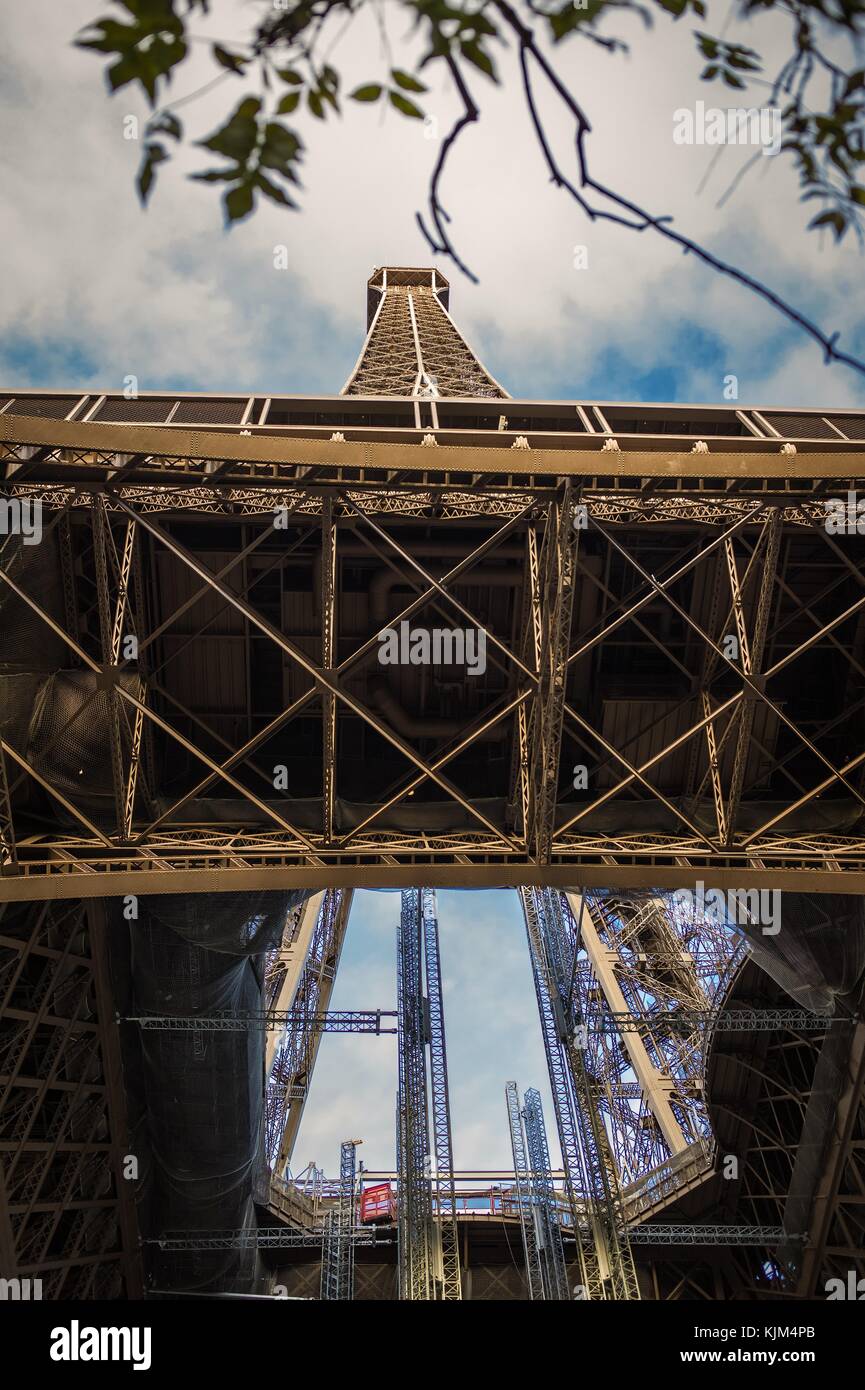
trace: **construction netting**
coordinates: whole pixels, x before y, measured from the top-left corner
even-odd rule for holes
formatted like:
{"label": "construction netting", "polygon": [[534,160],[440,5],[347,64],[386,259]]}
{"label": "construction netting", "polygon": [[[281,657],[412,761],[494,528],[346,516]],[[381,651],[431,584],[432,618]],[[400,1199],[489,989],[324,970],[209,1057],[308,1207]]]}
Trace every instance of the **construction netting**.
{"label": "construction netting", "polygon": [[778,910],[769,935],[762,925],[743,924],[740,928],[748,939],[755,961],[802,1007],[818,1013],[836,1013],[840,1001],[855,990],[865,971],[865,900],[859,895],[784,893],[779,894]]}
{"label": "construction netting", "polygon": [[[141,1235],[150,1242],[168,1233],[236,1230],[255,1227],[254,1194],[258,1164],[263,1163],[265,1032],[259,1028],[228,1032],[149,1030],[127,1022],[121,1026],[130,1132],[130,1151],[138,1160],[137,1200]],[[109,911],[112,969],[118,1011],[122,1017],[145,1015],[204,1015],[261,1010],[264,961],[268,952],[279,946],[293,908],[308,895],[300,890],[199,896],[170,895],[138,898],[137,920],[126,920],[122,902],[112,903]],[[255,1292],[264,1288],[256,1249],[172,1252],[146,1245],[147,1278],[155,1288],[208,1291]]]}

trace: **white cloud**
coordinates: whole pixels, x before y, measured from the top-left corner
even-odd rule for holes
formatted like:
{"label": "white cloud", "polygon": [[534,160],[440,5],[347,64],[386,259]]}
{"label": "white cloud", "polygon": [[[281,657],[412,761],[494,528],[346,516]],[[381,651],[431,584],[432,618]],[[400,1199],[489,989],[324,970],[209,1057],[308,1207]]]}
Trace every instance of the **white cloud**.
{"label": "white cloud", "polygon": [[[138,94],[127,89],[109,100],[100,88],[100,59],[69,47],[73,30],[100,11],[98,0],[66,0],[61,22],[49,0],[33,0],[7,14],[7,66],[12,74],[1,109],[8,161],[2,229],[7,259],[2,377],[52,385],[115,386],[131,371],[144,387],[170,380],[193,388],[338,391],[354,359],[363,327],[365,280],[376,263],[428,263],[431,257],[413,222],[438,148],[416,123],[383,108],[350,109],[343,121],[303,122],[309,148],[301,216],[264,205],[251,221],[224,234],[214,190],[188,183],[182,174],[208,161],[201,150],[163,170],[148,213],[141,213],[131,184],[139,147],[122,139],[122,115],[146,112]],[[705,371],[706,352],[694,350],[695,325],[719,342],[723,371],[737,372],[742,399],[841,405],[865,399],[865,384],[843,368],[825,369],[819,349],[787,334],[775,312],[651,234],[588,223],[565,193],[553,189],[513,87],[493,90],[478,73],[474,84],[484,103],[484,118],[456,146],[443,189],[458,247],[482,278],[475,288],[449,267],[455,315],[496,375],[516,394],[614,394],[605,388],[608,363],[620,392],[667,368],[678,398],[720,400],[722,370]],[[720,212],[715,204],[738,167],[743,151],[726,148],[699,195],[713,151],[673,145],[672,112],[701,98],[724,106],[739,99],[725,89],[700,84],[692,33],[659,17],[650,35],[625,16],[614,26],[634,44],[631,58],[611,57],[586,43],[570,42],[555,51],[556,62],[592,118],[591,161],[599,176],[772,284],[827,326],[854,334],[861,262],[853,246],[836,250],[805,231],[795,175],[784,158],[761,160]],[[383,72],[379,37],[371,12],[358,18],[333,54],[347,85]],[[211,130],[243,88],[230,75],[218,89],[181,112],[193,135]],[[245,33],[257,7],[228,0],[194,30],[227,38]],[[573,173],[571,127],[539,80],[537,95],[561,163]],[[753,43],[779,58],[787,22],[777,14],[761,19]],[[453,92],[436,75],[426,105],[445,129],[456,108]],[[193,72],[177,80],[180,93],[209,73],[203,43]],[[274,271],[272,250],[286,243],[293,271]],[[573,269],[574,245],[588,246],[589,270]],[[515,73],[513,49],[500,59],[504,74]]]}
{"label": "white cloud", "polygon": [[[554,1163],[558,1161],[545,1061],[519,901],[514,891],[467,892],[447,891],[438,896],[454,1159],[457,1169],[496,1168],[507,1173],[512,1167],[504,1088],[507,1080],[517,1079],[521,1093],[532,1084],[542,1090]],[[395,1161],[396,1050],[392,1038],[327,1035],[322,1039],[314,1081],[301,1125],[292,1165],[296,1173],[313,1158],[330,1173],[337,1171],[340,1141],[354,1136],[365,1139],[360,1155],[368,1169],[392,1169]],[[333,1008],[395,1008],[395,939],[400,907],[399,893],[356,893],[332,1003]]]}

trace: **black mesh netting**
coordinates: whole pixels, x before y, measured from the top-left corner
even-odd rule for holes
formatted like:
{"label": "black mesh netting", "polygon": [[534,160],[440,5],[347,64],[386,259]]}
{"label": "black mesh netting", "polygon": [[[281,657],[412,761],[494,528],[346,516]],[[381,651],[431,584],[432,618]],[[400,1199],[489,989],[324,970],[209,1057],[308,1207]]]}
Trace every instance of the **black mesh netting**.
{"label": "black mesh netting", "polygon": [[779,929],[775,935],[764,935],[759,926],[745,925],[741,929],[749,941],[755,961],[801,1006],[819,1013],[835,1013],[837,997],[851,994],[865,970],[865,900],[859,895],[785,893],[780,894]]}
{"label": "black mesh netting", "polygon": [[[51,672],[68,663],[69,649],[64,641],[38,613],[7,584],[0,584],[0,669]],[[38,544],[26,544],[20,535],[11,535],[0,542],[0,565],[16,586],[62,628],[66,623],[57,528],[44,534]]]}
{"label": "black mesh netting", "polygon": [[[223,1230],[255,1225],[253,1195],[256,1172],[263,1153],[265,1033],[259,1029],[225,1033],[140,1030],[136,1024],[123,1024],[122,1033],[132,1149],[139,1161],[138,1206],[142,1236],[153,1239],[169,1231]],[[290,911],[308,895],[299,891],[139,898],[137,921],[125,921],[122,902],[110,907],[113,973],[119,1014],[188,1014],[261,1009],[263,953],[279,945]],[[248,1292],[258,1288],[260,1272],[256,1251],[167,1253],[148,1245],[148,1272],[156,1288]]]}

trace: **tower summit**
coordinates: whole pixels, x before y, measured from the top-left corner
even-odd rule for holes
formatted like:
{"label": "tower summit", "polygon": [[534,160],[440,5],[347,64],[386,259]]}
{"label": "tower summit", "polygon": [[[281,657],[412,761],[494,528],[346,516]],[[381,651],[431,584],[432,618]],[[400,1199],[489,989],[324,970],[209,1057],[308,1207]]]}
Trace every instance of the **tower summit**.
{"label": "tower summit", "polygon": [[357,362],[341,394],[363,396],[419,396],[508,398],[508,393],[494,379],[469,347],[449,315],[449,282],[435,268],[387,267],[375,269],[367,284],[367,335]]}

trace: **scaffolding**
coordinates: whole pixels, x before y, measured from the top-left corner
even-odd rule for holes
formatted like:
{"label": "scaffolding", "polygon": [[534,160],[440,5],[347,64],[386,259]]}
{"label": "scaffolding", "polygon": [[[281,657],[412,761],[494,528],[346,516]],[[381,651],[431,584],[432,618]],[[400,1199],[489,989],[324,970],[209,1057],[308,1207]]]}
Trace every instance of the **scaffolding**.
{"label": "scaffolding", "polygon": [[398,1022],[397,1181],[399,1293],[402,1300],[428,1300],[433,1297],[432,1258],[432,1200],[425,1058],[426,1014],[422,985],[421,894],[420,890],[403,893],[398,934],[397,964]]}
{"label": "scaffolding", "polygon": [[[453,1161],[436,897],[433,889],[403,891],[398,936],[398,1032],[399,1078],[397,1110],[397,1194],[400,1298],[458,1300],[462,1297],[453,1172]],[[429,1084],[427,1077],[427,1046],[429,1050]]]}
{"label": "scaffolding", "polygon": [[352,1139],[341,1144],[339,1191],[336,1204],[326,1212],[322,1241],[321,1276],[321,1299],[328,1301],[351,1301],[354,1296],[354,1221],[356,1190],[356,1149],[362,1140]]}
{"label": "scaffolding", "polygon": [[540,1094],[534,1087],[525,1092],[523,1108],[519,1104],[516,1081],[505,1085],[519,1214],[525,1262],[527,1288],[530,1300],[566,1300],[570,1298],[565,1262],[559,1205],[554,1188]]}
{"label": "scaffolding", "polygon": [[442,1300],[460,1300],[462,1296],[453,1166],[453,1154],[439,941],[436,890],[422,890],[422,908],[425,974],[427,993],[430,1092],[435,1168],[435,1222],[433,1230],[435,1241],[436,1279]]}
{"label": "scaffolding", "polygon": [[589,1299],[632,1300],[640,1296],[625,1226],[620,1192],[614,1161],[585,1066],[581,1031],[585,1026],[577,1011],[574,982],[578,946],[571,919],[565,921],[560,895],[552,890],[520,889],[565,1176],[565,1186],[575,1234],[581,1286]]}
{"label": "scaffolding", "polygon": [[267,1088],[266,1115],[266,1146],[269,1163],[276,1174],[281,1174],[290,1162],[305,1103],[308,1095],[322,1031],[321,1021],[327,1011],[348,923],[352,892],[343,890],[329,890],[322,896],[309,937],[298,942],[299,956],[293,972],[286,962],[273,961],[268,986],[268,1002],[274,1006],[280,999],[292,1006],[285,1022],[285,1032],[273,1051]]}

